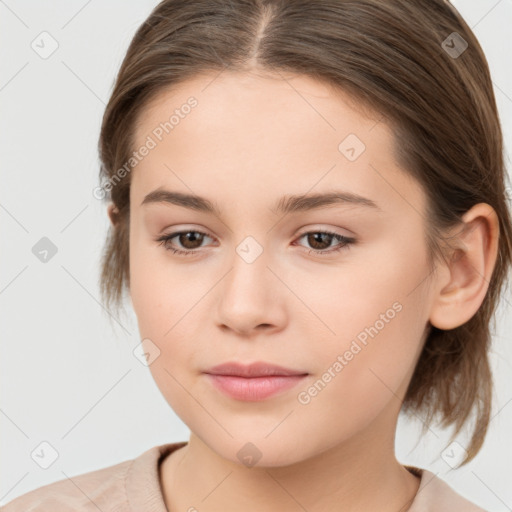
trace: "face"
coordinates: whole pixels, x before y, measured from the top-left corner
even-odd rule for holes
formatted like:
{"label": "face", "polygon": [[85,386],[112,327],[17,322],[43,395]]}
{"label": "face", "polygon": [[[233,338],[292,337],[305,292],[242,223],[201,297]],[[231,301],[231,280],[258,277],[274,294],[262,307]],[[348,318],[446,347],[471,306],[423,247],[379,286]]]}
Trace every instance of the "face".
{"label": "face", "polygon": [[[159,95],[142,113],[137,126],[135,150],[145,145],[149,149],[132,170],[130,226],[130,292],[141,335],[154,358],[149,367],[165,399],[195,435],[222,457],[237,462],[237,454],[249,441],[258,448],[261,465],[274,466],[295,463],[355,439],[364,432],[390,436],[421,349],[428,322],[430,301],[424,218],[426,200],[422,189],[394,162],[393,134],[380,115],[367,116],[344,94],[305,76],[273,77],[223,72],[219,75],[197,77]],[[235,361],[246,364],[262,360],[307,374],[292,381],[289,387],[265,398],[236,398],[220,390],[204,372],[218,364]],[[198,196],[204,200],[187,201],[168,194],[145,198],[155,190]],[[317,201],[291,196],[330,195]]]}

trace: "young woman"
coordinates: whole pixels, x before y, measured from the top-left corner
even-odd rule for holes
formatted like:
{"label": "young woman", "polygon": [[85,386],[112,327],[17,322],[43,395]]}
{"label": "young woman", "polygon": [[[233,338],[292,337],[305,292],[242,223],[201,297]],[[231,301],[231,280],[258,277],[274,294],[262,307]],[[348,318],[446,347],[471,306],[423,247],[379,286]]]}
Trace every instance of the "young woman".
{"label": "young woman", "polygon": [[471,439],[448,448],[465,464],[474,458],[482,445],[490,419],[492,384],[488,355],[491,322],[510,268],[512,224],[506,201],[502,135],[486,59],[472,31],[448,2],[441,0],[307,0],[163,0],[139,28],[127,52],[105,112],[100,138],[101,174],[111,225],[103,259],[101,286],[106,306],[121,306],[127,292],[137,317],[144,355],[158,387],[169,404],[190,429],[190,440],[153,447],[138,458],[38,488],[6,504],[5,512],[21,510],[182,511],[377,511],[381,512],[482,511],[428,470],[399,464],[393,451],[398,413],[421,414],[427,427],[435,420],[459,433],[473,417]]}

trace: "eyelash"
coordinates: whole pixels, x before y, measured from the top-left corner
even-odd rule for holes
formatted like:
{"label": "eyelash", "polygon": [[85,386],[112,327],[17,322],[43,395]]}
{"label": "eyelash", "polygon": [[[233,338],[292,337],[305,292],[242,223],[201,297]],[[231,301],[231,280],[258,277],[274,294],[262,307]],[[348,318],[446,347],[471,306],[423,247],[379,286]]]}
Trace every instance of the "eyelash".
{"label": "eyelash", "polygon": [[[357,241],[353,238],[347,237],[331,231],[309,231],[299,235],[298,240],[309,234],[324,234],[331,235],[341,243],[334,249],[322,250],[309,249],[307,254],[323,255],[335,253],[345,249],[348,250],[352,244],[353,244]],[[187,256],[198,252],[197,249],[193,250],[184,250],[168,247],[164,244],[180,234],[195,233],[213,238],[211,236],[204,232],[196,230],[186,230],[184,231],[175,232],[167,235],[163,235],[155,240],[161,245],[164,246],[164,249],[180,255]]]}

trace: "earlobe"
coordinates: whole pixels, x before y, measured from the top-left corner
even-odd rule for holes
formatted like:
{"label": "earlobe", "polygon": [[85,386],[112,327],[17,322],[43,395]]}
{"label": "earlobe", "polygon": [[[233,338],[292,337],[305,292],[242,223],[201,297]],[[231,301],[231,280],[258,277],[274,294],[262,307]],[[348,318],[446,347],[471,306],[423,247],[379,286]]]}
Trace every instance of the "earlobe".
{"label": "earlobe", "polygon": [[116,227],[118,223],[118,212],[119,214],[117,207],[112,203],[110,203],[107,210],[108,215],[111,223],[113,227]]}
{"label": "earlobe", "polygon": [[440,329],[447,330],[457,328],[472,318],[481,306],[487,292],[495,265],[498,251],[499,231],[499,220],[493,208],[486,203],[479,203],[471,208],[462,218],[464,224],[458,228],[456,238],[449,244],[454,247],[447,264],[446,272],[439,273],[446,279],[439,281],[439,289],[435,295],[430,318],[431,324]]}

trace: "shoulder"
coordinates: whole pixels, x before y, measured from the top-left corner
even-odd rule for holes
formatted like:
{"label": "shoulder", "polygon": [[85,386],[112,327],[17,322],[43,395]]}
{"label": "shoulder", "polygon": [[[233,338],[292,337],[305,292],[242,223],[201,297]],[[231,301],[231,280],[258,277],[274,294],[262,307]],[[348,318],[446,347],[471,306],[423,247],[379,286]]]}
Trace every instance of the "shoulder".
{"label": "shoulder", "polygon": [[118,503],[124,501],[123,487],[128,469],[132,461],[125,461],[118,464],[97,470],[63,479],[40,487],[14,499],[1,508],[0,512],[37,512],[48,511],[61,512],[89,510],[96,508],[106,512],[113,509],[97,502],[104,501],[105,494],[109,496],[111,502]]}
{"label": "shoulder", "polygon": [[435,474],[425,469],[421,469],[413,468],[421,478],[419,489],[408,512],[452,512],[456,510],[459,512],[487,512],[486,510],[478,506],[455,491],[450,485]]}
{"label": "shoulder", "polygon": [[117,512],[128,512],[136,509],[141,505],[150,502],[159,502],[161,494],[158,475],[160,461],[163,455],[182,445],[182,443],[172,443],[151,448],[134,459],[124,461],[117,464],[57,481],[35,489],[12,500],[0,508],[0,512],[84,512],[88,511]]}

